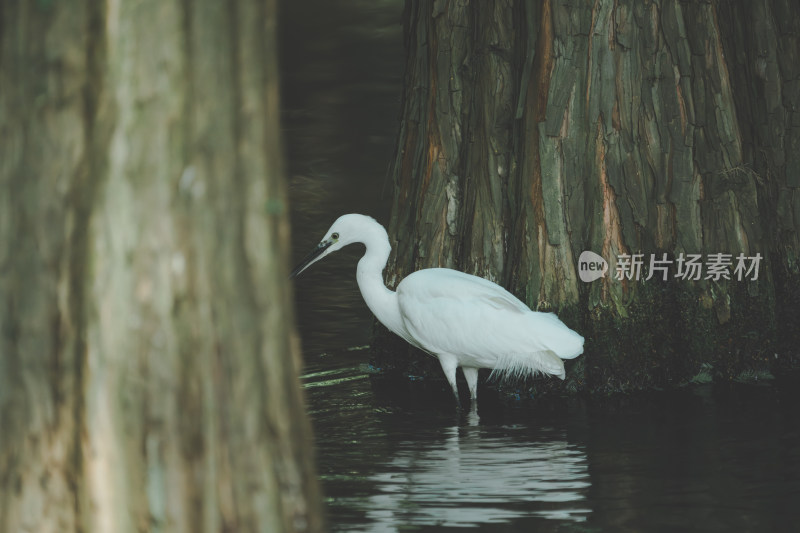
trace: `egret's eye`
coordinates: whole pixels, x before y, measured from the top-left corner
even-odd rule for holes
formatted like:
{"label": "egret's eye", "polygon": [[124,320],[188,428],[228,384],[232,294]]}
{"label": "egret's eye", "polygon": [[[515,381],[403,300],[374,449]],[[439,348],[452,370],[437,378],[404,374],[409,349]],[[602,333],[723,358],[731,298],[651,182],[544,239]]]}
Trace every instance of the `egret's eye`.
{"label": "egret's eye", "polygon": [[336,233],[336,232],[332,234],[331,237],[334,240],[338,240],[339,238],[339,233]]}

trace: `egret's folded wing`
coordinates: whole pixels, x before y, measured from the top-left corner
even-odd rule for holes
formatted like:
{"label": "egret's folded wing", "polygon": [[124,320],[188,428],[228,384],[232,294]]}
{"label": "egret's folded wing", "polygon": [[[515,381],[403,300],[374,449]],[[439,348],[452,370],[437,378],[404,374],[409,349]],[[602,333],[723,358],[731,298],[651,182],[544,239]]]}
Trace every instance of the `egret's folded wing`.
{"label": "egret's folded wing", "polygon": [[513,351],[528,352],[547,350],[548,347],[536,341],[536,336],[530,330],[531,311],[522,302],[500,287],[484,279],[448,269],[428,269],[414,273],[402,281],[397,290],[402,316],[407,329],[420,345],[435,353],[447,353],[484,358]]}

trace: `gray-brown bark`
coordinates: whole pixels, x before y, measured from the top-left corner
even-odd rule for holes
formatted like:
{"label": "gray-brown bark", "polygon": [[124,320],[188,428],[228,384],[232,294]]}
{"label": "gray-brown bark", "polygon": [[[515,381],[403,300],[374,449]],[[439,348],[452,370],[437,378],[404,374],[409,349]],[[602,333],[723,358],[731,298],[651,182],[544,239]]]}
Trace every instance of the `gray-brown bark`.
{"label": "gray-brown bark", "polygon": [[0,524],[2,531],[320,531],[319,491],[312,470],[310,432],[297,379],[299,356],[292,332],[290,295],[286,283],[288,232],[278,126],[278,86],[275,47],[275,2],[238,1],[233,3],[148,0],[144,2],[4,2],[0,7],[0,329]]}
{"label": "gray-brown bark", "polygon": [[[394,170],[396,189],[390,232],[396,252],[386,277],[393,284],[413,270],[437,265],[458,268],[502,283],[534,307],[560,308],[568,323],[587,335],[587,352],[573,377],[595,388],[615,390],[683,380],[709,361],[723,374],[763,367],[776,350],[776,331],[785,346],[799,341],[798,328],[777,319],[776,313],[798,312],[798,226],[800,219],[798,152],[800,7],[789,0],[738,2],[502,0],[486,2],[408,0],[406,12],[407,66],[402,121]],[[637,253],[675,258],[681,253],[764,255],[758,281],[618,281],[614,275],[619,255]],[[610,276],[589,285],[578,280],[576,259],[583,250],[593,250],[609,260]]]}

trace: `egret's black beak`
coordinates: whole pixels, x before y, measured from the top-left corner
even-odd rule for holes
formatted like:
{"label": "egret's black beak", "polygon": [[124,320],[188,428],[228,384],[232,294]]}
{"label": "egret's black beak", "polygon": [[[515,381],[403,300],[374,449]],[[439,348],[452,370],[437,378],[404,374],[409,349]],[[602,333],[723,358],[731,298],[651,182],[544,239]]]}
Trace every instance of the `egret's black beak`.
{"label": "egret's black beak", "polygon": [[326,240],[319,243],[319,245],[307,256],[298,265],[289,275],[289,279],[292,279],[296,277],[311,264],[316,261],[325,250],[333,244],[332,240]]}

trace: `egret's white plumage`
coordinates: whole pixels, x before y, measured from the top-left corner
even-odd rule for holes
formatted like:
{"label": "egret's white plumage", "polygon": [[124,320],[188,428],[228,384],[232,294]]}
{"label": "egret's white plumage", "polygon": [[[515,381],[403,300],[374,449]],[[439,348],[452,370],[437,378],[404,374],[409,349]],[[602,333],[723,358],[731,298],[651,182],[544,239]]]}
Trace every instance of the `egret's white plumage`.
{"label": "egret's white plumage", "polygon": [[391,250],[386,230],[371,217],[350,213],[336,220],[318,246],[292,273],[293,278],[314,262],[347,245],[360,241],[367,249],[357,266],[357,281],[365,302],[381,323],[411,344],[437,357],[457,399],[456,369],[461,366],[469,387],[472,400],[476,401],[478,368],[488,368],[503,375],[521,376],[543,373],[565,378],[563,359],[575,358],[583,352],[584,338],[564,325],[553,313],[535,312],[499,285],[479,277],[447,268],[431,268],[412,273],[399,283],[395,293],[384,285],[382,274]]}

